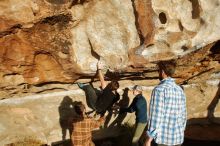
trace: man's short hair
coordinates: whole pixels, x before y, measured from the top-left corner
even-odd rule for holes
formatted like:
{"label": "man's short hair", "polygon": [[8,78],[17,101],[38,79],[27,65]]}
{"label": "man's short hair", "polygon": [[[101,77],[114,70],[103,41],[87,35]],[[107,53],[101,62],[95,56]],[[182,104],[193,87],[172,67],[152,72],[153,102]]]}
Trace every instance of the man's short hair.
{"label": "man's short hair", "polygon": [[157,64],[159,68],[159,69],[164,71],[166,75],[172,77],[173,76],[175,72],[176,64],[175,60],[169,60],[167,61],[161,61],[157,63]]}
{"label": "man's short hair", "polygon": [[111,90],[117,90],[119,88],[119,84],[118,81],[114,80],[110,82],[109,85]]}
{"label": "man's short hair", "polygon": [[79,115],[83,115],[83,113],[85,109],[85,107],[83,103],[81,102],[77,102],[75,106],[74,105],[75,112]]}
{"label": "man's short hair", "polygon": [[142,92],[143,91],[142,86],[138,85],[136,85],[131,89],[136,90],[140,92]]}

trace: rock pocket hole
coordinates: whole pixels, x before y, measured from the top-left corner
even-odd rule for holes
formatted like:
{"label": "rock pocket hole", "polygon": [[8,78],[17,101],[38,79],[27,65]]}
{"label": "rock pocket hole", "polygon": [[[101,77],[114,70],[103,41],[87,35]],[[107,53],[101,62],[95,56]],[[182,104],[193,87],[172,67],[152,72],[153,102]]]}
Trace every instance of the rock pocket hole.
{"label": "rock pocket hole", "polygon": [[218,40],[215,44],[215,46],[214,44],[210,50],[211,53],[214,54],[220,54],[220,40]]}
{"label": "rock pocket hole", "polygon": [[162,11],[159,15],[159,19],[162,24],[166,24],[167,20],[166,14],[163,12]]}
{"label": "rock pocket hole", "polygon": [[183,46],[180,48],[184,51],[190,50],[189,49],[189,48],[185,46]]}

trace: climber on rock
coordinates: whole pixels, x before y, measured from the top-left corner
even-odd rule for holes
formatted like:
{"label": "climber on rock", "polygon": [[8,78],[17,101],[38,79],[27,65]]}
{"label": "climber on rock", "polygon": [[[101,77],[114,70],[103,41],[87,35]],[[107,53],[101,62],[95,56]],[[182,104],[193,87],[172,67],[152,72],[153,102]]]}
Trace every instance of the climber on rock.
{"label": "climber on rock", "polygon": [[96,113],[101,115],[102,117],[106,112],[108,110],[110,111],[112,106],[120,99],[120,95],[118,94],[117,89],[119,88],[119,84],[118,81],[114,80],[109,83],[108,84],[105,80],[103,75],[101,69],[103,69],[103,66],[100,61],[97,64],[97,70],[99,79],[101,83],[101,87],[102,91],[100,92],[99,90],[99,92],[94,89],[92,85],[88,84],[77,83],[78,86],[85,91],[87,98],[87,103],[89,107],[96,111]]}

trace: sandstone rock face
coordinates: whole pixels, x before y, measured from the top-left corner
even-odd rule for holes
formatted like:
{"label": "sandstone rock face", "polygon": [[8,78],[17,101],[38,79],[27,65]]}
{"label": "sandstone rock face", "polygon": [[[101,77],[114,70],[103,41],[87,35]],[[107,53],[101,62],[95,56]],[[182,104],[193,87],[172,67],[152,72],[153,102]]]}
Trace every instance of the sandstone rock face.
{"label": "sandstone rock face", "polygon": [[[177,67],[175,76],[177,83],[184,85],[187,98],[188,115],[189,123],[209,121],[219,122],[220,110],[218,105],[220,61],[220,0],[147,0],[48,0],[0,0],[0,111],[0,145],[16,141],[23,137],[32,136],[48,144],[62,139],[62,134],[59,122],[59,107],[65,96],[69,96],[72,101],[85,101],[85,94],[73,84],[75,81],[82,82],[96,81],[96,63],[101,60],[105,65],[106,80],[116,78],[120,80],[120,90],[121,96],[124,88],[135,84],[144,85],[145,95],[148,101],[153,87],[158,83],[157,69],[155,63],[160,60],[176,59]],[[124,122],[132,123],[134,118],[132,114],[127,116]],[[94,82],[95,87],[99,87],[99,82]],[[133,95],[129,93],[130,103]]]}
{"label": "sandstone rock face", "polygon": [[[160,60],[175,58],[181,58],[189,53],[202,48],[218,40],[219,38],[219,25],[218,21],[220,16],[218,15],[219,1],[208,2],[196,0],[166,1],[154,0],[134,1],[124,0],[119,2],[114,0],[108,1],[103,0],[83,1],[75,1],[65,0],[53,1],[48,0],[34,1],[28,0],[15,3],[13,0],[8,1],[1,1],[0,5],[1,9],[1,28],[0,32],[1,36],[0,42],[2,47],[1,52],[1,61],[2,77],[14,74],[24,79],[21,84],[37,84],[47,82],[73,82],[82,75],[91,76],[95,74],[97,61],[101,59],[111,71],[117,71],[122,72],[127,71],[136,67],[142,67],[143,69],[154,66],[152,62]],[[3,78],[3,83],[7,86],[6,82]]]}
{"label": "sandstone rock face", "polygon": [[[214,12],[219,8],[218,1],[207,3],[204,1],[194,0],[186,1],[188,0],[174,1],[170,1],[152,0],[152,6],[156,14],[155,19],[155,26],[156,32],[154,38],[155,42],[153,46],[147,47],[142,51],[142,55],[144,55],[146,59],[149,59],[153,61],[161,59],[165,59],[176,56],[182,55],[188,52],[198,49],[219,39],[215,34],[220,31],[215,28],[219,28],[219,17],[217,13]],[[214,13],[210,13],[210,9],[212,9]],[[213,25],[207,25],[211,23]]]}

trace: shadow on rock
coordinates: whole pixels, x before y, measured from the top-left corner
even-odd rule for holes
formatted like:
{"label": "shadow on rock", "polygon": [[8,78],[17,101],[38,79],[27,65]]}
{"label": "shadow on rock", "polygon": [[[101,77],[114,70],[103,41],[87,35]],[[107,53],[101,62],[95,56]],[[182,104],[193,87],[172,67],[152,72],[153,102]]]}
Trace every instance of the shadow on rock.
{"label": "shadow on rock", "polygon": [[72,120],[76,115],[76,114],[74,110],[74,106],[79,102],[75,101],[73,102],[71,98],[69,96],[65,96],[60,104],[59,108],[58,109],[60,118],[59,116],[59,120],[60,126],[62,129],[62,140],[65,140],[70,138],[69,136],[67,139],[66,135],[67,137],[67,131],[70,137],[71,136],[72,130]]}

